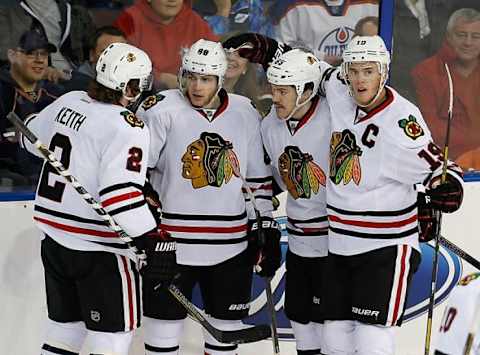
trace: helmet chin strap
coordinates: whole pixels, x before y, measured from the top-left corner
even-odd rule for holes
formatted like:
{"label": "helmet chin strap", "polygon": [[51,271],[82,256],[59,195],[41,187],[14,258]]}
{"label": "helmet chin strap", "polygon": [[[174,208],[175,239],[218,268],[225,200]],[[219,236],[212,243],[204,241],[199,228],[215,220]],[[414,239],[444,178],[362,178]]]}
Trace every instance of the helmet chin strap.
{"label": "helmet chin strap", "polygon": [[310,102],[313,97],[314,97],[316,93],[314,92],[312,92],[312,93],[303,103],[299,104],[300,98],[301,100],[301,95],[298,95],[297,93],[297,97],[296,101],[295,106],[287,117],[281,120],[289,120],[298,110],[309,102]]}

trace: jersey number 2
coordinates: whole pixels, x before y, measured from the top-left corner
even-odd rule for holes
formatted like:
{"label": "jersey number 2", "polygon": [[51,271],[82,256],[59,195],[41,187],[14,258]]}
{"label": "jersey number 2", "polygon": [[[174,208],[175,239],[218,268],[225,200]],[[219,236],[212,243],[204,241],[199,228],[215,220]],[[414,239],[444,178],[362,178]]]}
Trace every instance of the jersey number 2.
{"label": "jersey number 2", "polygon": [[[55,175],[59,175],[57,171],[48,163],[45,163],[40,180],[40,184],[38,190],[38,195],[56,202],[61,202],[62,197],[65,189],[66,184],[56,180],[53,185],[49,184],[50,173]],[[57,147],[61,149],[61,154],[60,161],[67,170],[69,168],[71,151],[72,151],[72,146],[68,137],[57,132],[52,138],[49,149],[52,153]]]}

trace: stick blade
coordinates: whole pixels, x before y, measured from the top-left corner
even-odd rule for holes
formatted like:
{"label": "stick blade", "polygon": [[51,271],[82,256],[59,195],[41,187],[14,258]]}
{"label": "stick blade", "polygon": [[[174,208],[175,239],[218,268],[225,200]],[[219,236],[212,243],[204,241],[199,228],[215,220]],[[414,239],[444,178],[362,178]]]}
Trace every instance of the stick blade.
{"label": "stick blade", "polygon": [[271,330],[270,326],[266,325],[260,325],[233,331],[219,331],[215,338],[222,343],[240,344],[245,343],[250,343],[259,341],[267,338],[271,336]]}

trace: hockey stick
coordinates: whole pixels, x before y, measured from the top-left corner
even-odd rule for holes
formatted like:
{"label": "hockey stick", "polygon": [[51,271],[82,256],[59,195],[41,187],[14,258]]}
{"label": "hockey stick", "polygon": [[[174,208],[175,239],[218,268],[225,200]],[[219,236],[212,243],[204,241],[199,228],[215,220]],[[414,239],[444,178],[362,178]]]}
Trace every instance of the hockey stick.
{"label": "hockey stick", "polygon": [[[271,320],[271,324],[272,342],[274,353],[276,355],[280,354],[279,339],[278,337],[276,313],[273,301],[273,295],[271,287],[271,278],[265,276],[265,287],[267,303],[267,307],[270,314]],[[236,171],[236,175],[238,175],[241,179],[245,189],[250,198],[256,217],[258,227],[259,235],[259,239],[260,245],[264,245],[266,241],[261,221],[261,216],[256,204],[256,200],[252,191],[250,187],[249,187],[245,178],[240,172],[241,171]]]}
{"label": "hockey stick", "polygon": [[466,261],[479,270],[480,270],[480,261],[479,261],[473,257],[456,245],[442,236],[440,236],[439,240],[440,244],[450,250],[458,256]]}
{"label": "hockey stick", "polygon": [[[425,351],[424,355],[429,355],[430,350],[433,316],[433,312],[435,301],[435,295],[437,278],[439,249],[441,229],[442,215],[441,211],[436,211],[437,224],[435,234],[435,245],[433,262],[429,303],[427,320],[427,324],[425,344]],[[450,131],[451,124],[453,113],[453,84],[449,68],[447,63],[445,63],[445,68],[448,79],[449,91],[449,101],[447,127],[443,156],[443,163],[441,179],[441,184],[445,183],[447,172]]]}
{"label": "hockey stick", "polygon": [[472,351],[474,339],[478,329],[480,321],[480,300],[478,296],[477,296],[475,304],[475,309],[473,317],[471,321],[470,327],[469,330],[464,347],[463,353],[461,354],[466,355],[470,355],[471,349]]}
{"label": "hockey stick", "polygon": [[[82,198],[101,218],[107,222],[112,230],[117,233],[119,238],[126,243],[129,248],[137,257],[136,263],[140,265],[146,258],[145,254],[139,252],[137,248],[132,243],[132,239],[101,206],[85,189],[78,181],[63,165],[54,155],[35,135],[21,120],[14,112],[10,112],[7,116],[8,120],[33,144],[52,167],[72,185]],[[177,301],[219,342],[232,343],[236,344],[241,343],[255,342],[271,336],[270,327],[266,325],[261,325],[235,331],[223,331],[216,328],[206,320],[190,301],[186,298],[176,286],[170,284],[167,289]]]}

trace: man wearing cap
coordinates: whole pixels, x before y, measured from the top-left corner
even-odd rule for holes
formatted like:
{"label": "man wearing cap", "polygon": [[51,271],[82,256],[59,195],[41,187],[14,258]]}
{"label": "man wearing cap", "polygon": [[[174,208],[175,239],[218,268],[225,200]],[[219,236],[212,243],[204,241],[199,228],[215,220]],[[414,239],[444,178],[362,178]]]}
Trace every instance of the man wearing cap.
{"label": "man wearing cap", "polygon": [[[48,66],[49,54],[57,51],[56,47],[52,44],[38,31],[26,31],[21,37],[16,47],[8,49],[8,60],[11,67],[0,70],[0,119],[0,161],[13,175],[5,173],[10,176],[21,175],[27,179],[26,183],[30,184],[35,182],[41,165],[40,159],[34,157],[19,148],[11,126],[5,117],[9,112],[14,111],[20,117],[24,119],[31,114],[38,112],[51,103],[64,92],[61,87],[42,79]],[[17,184],[22,178],[16,178]],[[0,171],[0,175],[4,174],[3,169]]]}

